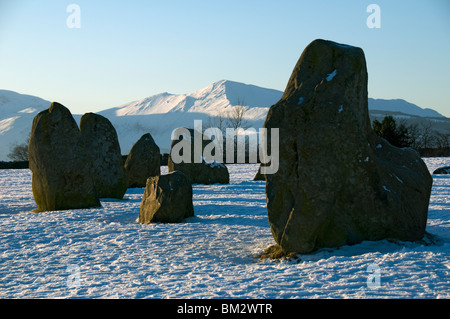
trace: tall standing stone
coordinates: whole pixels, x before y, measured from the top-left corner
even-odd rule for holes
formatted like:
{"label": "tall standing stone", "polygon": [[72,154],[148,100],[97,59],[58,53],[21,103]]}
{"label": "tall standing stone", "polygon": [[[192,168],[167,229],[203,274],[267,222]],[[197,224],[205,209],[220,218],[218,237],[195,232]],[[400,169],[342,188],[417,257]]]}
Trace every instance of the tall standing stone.
{"label": "tall standing stone", "polygon": [[32,188],[34,197],[38,207],[37,211],[47,211],[96,207],[100,206],[93,182],[91,169],[79,129],[69,110],[61,104],[54,102],[49,109],[41,112],[34,117],[29,144],[29,163],[32,174]]}
{"label": "tall standing stone", "polygon": [[279,128],[280,139],[279,148],[279,171],[274,174],[266,174],[266,192],[269,223],[275,240],[283,251],[290,252],[307,253],[322,247],[331,247],[358,243],[364,240],[377,240],[388,238],[403,240],[417,240],[424,237],[432,179],[425,164],[415,150],[395,148],[373,132],[369,121],[367,88],[368,78],[364,51],[359,48],[323,40],[315,40],[305,49],[293,71],[282,98],[270,108],[264,125],[270,133],[270,128]]}
{"label": "tall standing stone", "polygon": [[128,177],[128,187],[137,187],[142,188],[146,186],[147,178],[160,175],[160,149],[154,141],[151,135],[148,133],[142,136],[133,146],[125,162],[125,167]]}
{"label": "tall standing stone", "polygon": [[82,138],[86,148],[87,154],[92,165],[92,175],[97,192],[98,198],[113,198],[122,199],[127,189],[127,177],[122,158],[121,151],[116,130],[108,119],[100,115],[92,113],[87,113],[82,116],[80,123],[80,127]]}

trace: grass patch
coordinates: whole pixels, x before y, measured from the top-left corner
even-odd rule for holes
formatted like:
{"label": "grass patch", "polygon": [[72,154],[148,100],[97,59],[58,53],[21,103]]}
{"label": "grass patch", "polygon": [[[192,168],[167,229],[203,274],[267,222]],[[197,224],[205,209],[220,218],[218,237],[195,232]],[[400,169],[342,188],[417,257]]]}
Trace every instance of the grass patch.
{"label": "grass patch", "polygon": [[297,254],[298,253],[292,252],[287,252],[282,249],[279,245],[272,245],[268,247],[262,252],[262,253],[257,256],[261,260],[270,259],[275,260],[279,260],[283,259],[288,260],[293,260],[297,261],[297,262],[301,260]]}

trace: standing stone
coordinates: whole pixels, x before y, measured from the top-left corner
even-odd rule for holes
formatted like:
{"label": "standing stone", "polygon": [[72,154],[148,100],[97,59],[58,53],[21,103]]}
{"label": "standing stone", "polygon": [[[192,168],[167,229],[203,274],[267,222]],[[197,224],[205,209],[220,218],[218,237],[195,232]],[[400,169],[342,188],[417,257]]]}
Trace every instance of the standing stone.
{"label": "standing stone", "polygon": [[141,188],[146,186],[147,178],[160,175],[160,149],[154,141],[151,135],[148,133],[142,136],[133,146],[125,162],[125,170],[127,171],[128,179],[128,187],[132,188],[136,187]]}
{"label": "standing stone", "polygon": [[368,77],[363,49],[323,40],[314,40],[304,51],[294,69],[283,96],[269,111],[264,125],[270,133],[270,128],[280,128],[279,170],[276,174],[266,174],[266,192],[269,223],[275,240],[284,252],[308,253],[320,248],[359,243],[364,240],[378,240],[388,238],[411,241],[421,239],[425,232],[432,179],[426,166],[415,150],[395,148],[373,132],[369,121],[367,85]]}
{"label": "standing stone", "polygon": [[[195,154],[194,143],[194,129],[188,129],[191,135],[190,144],[191,159],[189,163],[182,162],[180,163],[175,163],[172,158],[172,150],[176,144],[182,140],[172,140],[171,148],[168,160],[168,172],[181,171],[188,177],[192,184],[206,184],[206,185],[218,183],[223,184],[229,184],[229,175],[228,168],[223,164],[212,160],[207,162],[202,156],[204,148],[212,141],[203,140],[203,134],[201,138],[202,142],[202,154]],[[196,156],[201,158],[201,162],[197,164],[194,160]]]}
{"label": "standing stone", "polygon": [[181,172],[177,171],[167,174],[148,178],[140,208],[139,219],[139,223],[146,224],[157,222],[172,223],[178,223],[186,218],[194,216],[192,197],[192,186],[186,175]]}
{"label": "standing stone", "polygon": [[92,176],[91,166],[78,127],[69,110],[61,104],[54,102],[49,109],[38,113],[33,121],[29,144],[29,154],[30,168],[32,172],[32,188],[34,197],[38,207],[37,211],[48,211],[97,207],[101,205],[96,194]]}
{"label": "standing stone", "polygon": [[118,137],[115,129],[109,120],[100,115],[92,113],[87,113],[82,116],[80,123],[80,127],[82,138],[86,148],[89,160],[92,164],[92,175],[97,192],[98,198],[113,198],[122,199],[127,189],[127,178],[123,163]]}

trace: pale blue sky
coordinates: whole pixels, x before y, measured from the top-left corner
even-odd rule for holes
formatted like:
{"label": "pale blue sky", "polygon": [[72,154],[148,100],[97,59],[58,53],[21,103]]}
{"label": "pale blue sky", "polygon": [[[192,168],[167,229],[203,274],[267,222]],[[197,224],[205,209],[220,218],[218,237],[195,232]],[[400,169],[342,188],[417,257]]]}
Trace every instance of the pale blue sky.
{"label": "pale blue sky", "polygon": [[[20,0],[0,0],[0,88],[38,96],[63,103],[74,113],[94,112],[163,92],[186,93],[205,87],[215,81],[226,79],[280,90],[284,90],[293,68],[305,47],[317,37],[361,47],[365,51],[369,74],[369,96],[375,98],[401,98],[420,106],[432,108],[450,118],[450,0],[339,0],[319,1],[285,0],[193,1],[187,0],[167,1]],[[372,3],[378,4],[381,9],[381,29],[369,29],[366,24],[367,16],[366,7]],[[81,10],[81,29],[67,28],[67,6],[72,3],[78,4]]]}

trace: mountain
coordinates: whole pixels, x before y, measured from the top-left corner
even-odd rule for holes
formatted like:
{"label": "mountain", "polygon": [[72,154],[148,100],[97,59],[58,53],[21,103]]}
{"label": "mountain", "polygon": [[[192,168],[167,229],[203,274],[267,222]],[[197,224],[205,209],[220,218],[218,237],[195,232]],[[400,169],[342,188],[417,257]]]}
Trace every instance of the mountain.
{"label": "mountain", "polygon": [[7,90],[0,90],[0,161],[7,161],[9,152],[14,145],[26,143],[30,133],[33,119],[37,113],[48,108],[52,103],[38,97],[19,93]]}
{"label": "mountain", "polygon": [[426,108],[424,109],[416,105],[401,99],[394,99],[390,100],[382,99],[375,99],[369,98],[369,110],[373,113],[383,113],[383,111],[393,112],[397,112],[409,115],[424,117],[445,117],[433,109]]}
{"label": "mountain", "polygon": [[[235,105],[241,104],[246,106],[245,116],[248,125],[258,128],[263,124],[269,108],[279,100],[284,92],[226,80],[213,83],[207,87],[188,94],[177,94],[162,93],[99,112],[102,115],[110,119],[118,132],[119,138],[123,153],[127,153],[135,141],[146,132],[150,132],[163,152],[169,152],[172,130],[178,127],[193,127],[195,120],[203,120],[203,128],[213,121],[214,116],[227,114]],[[374,99],[369,98],[369,107],[371,118],[383,117],[387,115],[393,115],[397,117],[413,117],[417,120],[426,117],[430,117],[442,119],[445,125],[450,125],[450,120],[433,110],[429,109],[423,109],[418,106],[399,99],[393,100]]]}
{"label": "mountain", "polygon": [[160,114],[174,112],[204,113],[213,116],[230,111],[234,105],[245,105],[247,108],[246,116],[254,120],[266,118],[267,108],[274,104],[281,98],[282,92],[276,90],[263,88],[257,86],[245,84],[237,82],[222,80],[214,83],[205,88],[201,89],[189,94],[171,94],[166,92],[103,111],[98,113],[107,116],[122,116],[139,115]]}
{"label": "mountain", "polygon": [[224,116],[237,105],[246,105],[245,119],[248,125],[257,128],[262,126],[270,106],[276,103],[281,97],[283,92],[242,83],[232,81],[222,80],[189,94],[175,94],[163,93],[99,112],[110,120],[116,128],[123,153],[127,154],[133,145],[146,131],[151,133],[162,152],[169,152],[172,132],[175,128],[182,127],[194,128],[194,120],[202,120],[204,129],[213,122],[215,117]]}
{"label": "mountain", "polygon": [[[109,119],[117,130],[122,153],[127,154],[135,142],[144,134],[150,132],[163,153],[168,152],[170,148],[172,131],[176,128],[181,127],[193,128],[195,120],[203,120],[203,129],[217,122],[219,116],[223,117],[237,105],[244,105],[246,110],[245,116],[248,126],[258,129],[263,125],[268,109],[280,99],[284,92],[280,91],[232,81],[224,80],[213,83],[205,88],[187,94],[178,94],[162,93],[98,112]],[[40,111],[48,108],[52,103],[34,96],[20,94],[12,91],[0,90],[0,161],[8,161],[7,156],[12,146],[26,142],[30,132],[33,118]],[[395,100],[369,99],[370,118],[381,118],[388,114],[396,117],[418,122],[426,120],[432,122],[434,129],[446,131],[450,131],[450,120],[432,109],[424,109],[400,99]],[[74,114],[75,120],[79,123],[81,115]]]}

